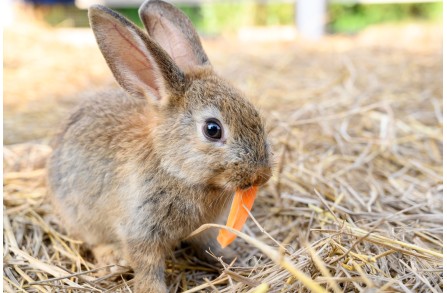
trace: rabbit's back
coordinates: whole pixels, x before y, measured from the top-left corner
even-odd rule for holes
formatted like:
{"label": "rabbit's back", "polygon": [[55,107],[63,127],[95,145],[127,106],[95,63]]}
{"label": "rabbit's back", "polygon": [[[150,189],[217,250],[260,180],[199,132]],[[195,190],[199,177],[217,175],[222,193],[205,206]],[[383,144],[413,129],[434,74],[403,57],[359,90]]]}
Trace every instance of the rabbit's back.
{"label": "rabbit's back", "polygon": [[119,90],[105,92],[87,99],[72,113],[53,143],[53,153],[48,162],[49,170],[48,179],[52,198],[70,232],[92,244],[99,242],[109,242],[116,238],[116,232],[112,223],[121,209],[119,201],[115,199],[119,188],[121,159],[125,156],[120,149],[126,149],[136,139],[132,136],[135,132],[135,117],[141,117],[141,113],[145,111],[146,101],[128,97],[123,91]]}

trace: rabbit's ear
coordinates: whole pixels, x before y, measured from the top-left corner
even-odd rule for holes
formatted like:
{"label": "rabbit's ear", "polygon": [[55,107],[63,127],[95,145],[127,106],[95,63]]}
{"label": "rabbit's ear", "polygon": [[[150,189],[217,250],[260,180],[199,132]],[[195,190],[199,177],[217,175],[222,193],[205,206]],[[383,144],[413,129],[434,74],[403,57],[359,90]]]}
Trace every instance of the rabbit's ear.
{"label": "rabbit's ear", "polygon": [[149,36],[159,43],[164,50],[171,56],[179,67],[186,72],[197,66],[209,66],[211,65],[206,54],[203,49],[200,39],[189,18],[182,12],[171,4],[162,1],[154,0],[148,0],[139,8],[139,14],[142,21],[148,32]]}
{"label": "rabbit's ear", "polygon": [[124,17],[117,13],[101,5],[95,5],[89,8],[89,16],[90,22],[100,49],[116,79],[121,86],[132,95],[151,98],[154,102],[166,102],[167,97],[172,96],[177,96],[183,89],[185,77],[183,73],[165,51],[154,41]]}

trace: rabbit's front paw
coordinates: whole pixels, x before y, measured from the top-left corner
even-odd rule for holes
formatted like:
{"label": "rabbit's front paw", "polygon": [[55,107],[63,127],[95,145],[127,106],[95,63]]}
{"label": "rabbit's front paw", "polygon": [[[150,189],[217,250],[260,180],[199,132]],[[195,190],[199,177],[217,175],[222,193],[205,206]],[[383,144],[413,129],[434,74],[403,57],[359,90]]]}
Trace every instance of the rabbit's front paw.
{"label": "rabbit's front paw", "polygon": [[134,283],[135,281],[134,289],[136,293],[165,293],[168,291],[165,283],[165,263],[166,247],[159,243],[147,241],[147,238],[136,240],[128,237],[126,248],[127,255],[132,267],[134,268],[135,274]]}
{"label": "rabbit's front paw", "polygon": [[[93,254],[97,262],[97,267],[100,268],[105,267],[108,269],[98,271],[95,275],[103,276],[109,273],[114,273],[122,271],[127,271],[129,270],[128,266],[128,262],[122,258],[122,251],[120,245],[116,244],[103,244],[93,247],[92,250]],[[116,266],[110,266],[114,264]]]}
{"label": "rabbit's front paw", "polygon": [[237,257],[237,253],[232,249],[228,247],[224,249],[219,244],[216,239],[217,235],[216,231],[211,230],[207,230],[196,236],[188,240],[188,241],[198,257],[211,263],[220,263],[216,258],[222,257],[222,259],[225,263],[229,263],[233,261]]}
{"label": "rabbit's front paw", "polygon": [[231,248],[227,247],[223,249],[217,244],[213,246],[208,248],[209,253],[205,251],[202,254],[198,253],[201,258],[210,262],[218,263],[221,262],[216,259],[216,258],[220,258],[223,262],[228,264],[232,262],[236,257],[237,259],[237,255],[236,251]]}
{"label": "rabbit's front paw", "polygon": [[167,293],[168,291],[166,286],[164,280],[157,277],[152,276],[144,274],[145,273],[139,272],[141,273],[137,273],[134,280],[135,280],[134,292],[137,293]]}
{"label": "rabbit's front paw", "polygon": [[219,247],[219,254],[216,254],[216,256],[221,256],[223,261],[228,264],[232,262],[236,257],[237,259],[237,252],[231,248],[227,247],[228,248],[223,249]]}

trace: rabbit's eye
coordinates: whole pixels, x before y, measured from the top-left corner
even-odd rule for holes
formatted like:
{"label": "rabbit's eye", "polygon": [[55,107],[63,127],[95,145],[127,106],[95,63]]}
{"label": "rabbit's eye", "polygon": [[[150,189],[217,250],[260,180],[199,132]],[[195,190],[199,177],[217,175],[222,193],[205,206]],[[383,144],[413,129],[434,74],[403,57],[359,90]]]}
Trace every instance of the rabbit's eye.
{"label": "rabbit's eye", "polygon": [[220,123],[217,119],[208,119],[205,123],[203,127],[203,133],[208,140],[213,141],[217,141],[221,139],[222,137],[222,127]]}

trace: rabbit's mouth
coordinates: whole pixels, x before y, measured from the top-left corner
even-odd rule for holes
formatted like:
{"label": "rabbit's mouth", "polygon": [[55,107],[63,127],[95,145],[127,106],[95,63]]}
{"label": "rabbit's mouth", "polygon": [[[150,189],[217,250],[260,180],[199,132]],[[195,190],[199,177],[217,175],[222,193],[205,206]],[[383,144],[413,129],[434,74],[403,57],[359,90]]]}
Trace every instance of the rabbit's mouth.
{"label": "rabbit's mouth", "polygon": [[260,186],[264,184],[271,178],[272,174],[271,168],[268,166],[264,166],[257,168],[257,169],[246,176],[244,181],[239,184],[238,185],[238,189],[246,190],[254,186]]}
{"label": "rabbit's mouth", "polygon": [[269,166],[261,166],[252,170],[244,170],[244,171],[227,168],[222,171],[215,173],[207,180],[207,184],[229,191],[234,192],[237,190],[245,190],[250,188],[254,186],[260,186],[264,184],[271,178],[272,174],[271,167]]}
{"label": "rabbit's mouth", "polygon": [[230,188],[232,191],[241,190],[245,191],[253,187],[256,187],[264,185],[271,177],[271,173],[263,173],[262,177],[256,176],[257,175],[250,176],[245,180],[242,181],[240,180],[237,181],[232,183]]}
{"label": "rabbit's mouth", "polygon": [[255,186],[250,183],[246,184],[245,184],[238,187],[238,189],[245,191],[253,187],[253,186]]}

